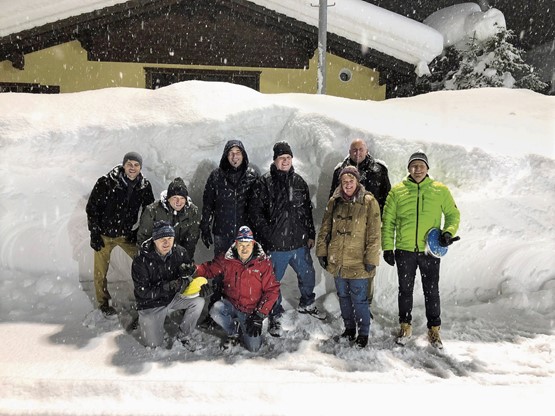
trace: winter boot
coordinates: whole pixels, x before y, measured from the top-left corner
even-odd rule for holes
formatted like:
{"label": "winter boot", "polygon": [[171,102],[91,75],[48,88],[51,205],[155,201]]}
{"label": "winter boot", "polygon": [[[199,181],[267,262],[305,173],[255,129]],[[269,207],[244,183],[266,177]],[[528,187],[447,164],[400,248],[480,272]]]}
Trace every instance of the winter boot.
{"label": "winter boot", "polygon": [[283,333],[280,318],[278,317],[270,317],[269,319],[269,323],[268,332],[271,336],[276,337],[281,337]]}
{"label": "winter boot", "polygon": [[107,303],[100,305],[100,310],[104,316],[104,317],[109,318],[117,314],[116,310],[111,306]]}
{"label": "winter boot", "polygon": [[412,336],[412,328],[411,324],[407,323],[401,323],[399,334],[396,340],[396,344],[404,346]]}
{"label": "winter boot", "polygon": [[358,335],[357,339],[356,337],[355,346],[360,349],[361,349],[367,346],[369,336],[367,335]]}
{"label": "winter boot", "polygon": [[313,304],[306,306],[298,306],[297,311],[302,314],[308,314],[320,320],[325,320],[327,316],[324,312],[319,311],[317,307]]}
{"label": "winter boot", "polygon": [[356,337],[356,329],[352,328],[346,328],[342,334],[341,333],[340,339],[346,338],[349,341],[354,341]]}
{"label": "winter boot", "polygon": [[443,349],[443,346],[440,335],[440,326],[432,326],[428,331],[428,337],[430,344],[434,347],[438,349]]}
{"label": "winter boot", "polygon": [[235,334],[231,335],[228,335],[223,341],[220,347],[223,350],[227,350],[234,346],[238,345],[239,343],[239,334]]}

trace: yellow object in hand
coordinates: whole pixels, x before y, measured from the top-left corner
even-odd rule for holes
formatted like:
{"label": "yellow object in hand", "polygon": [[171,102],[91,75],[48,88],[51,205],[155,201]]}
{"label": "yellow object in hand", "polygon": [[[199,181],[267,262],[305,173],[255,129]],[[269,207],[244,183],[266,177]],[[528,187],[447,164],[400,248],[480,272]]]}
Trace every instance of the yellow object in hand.
{"label": "yellow object in hand", "polygon": [[186,298],[193,298],[198,297],[201,289],[201,286],[207,283],[208,282],[206,278],[204,277],[199,276],[199,277],[194,278],[182,293],[182,296]]}

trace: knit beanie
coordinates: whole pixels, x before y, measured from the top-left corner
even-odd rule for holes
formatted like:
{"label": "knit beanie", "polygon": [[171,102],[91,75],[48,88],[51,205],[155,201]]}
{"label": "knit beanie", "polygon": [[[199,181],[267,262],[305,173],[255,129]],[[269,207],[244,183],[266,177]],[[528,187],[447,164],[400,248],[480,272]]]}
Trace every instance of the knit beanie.
{"label": "knit beanie", "polygon": [[178,177],[177,177],[169,184],[167,192],[166,199],[168,199],[173,196],[177,195],[186,198],[188,197],[188,190],[182,178]]}
{"label": "knit beanie", "polygon": [[169,222],[163,220],[159,220],[154,223],[152,238],[153,240],[157,240],[166,237],[175,237],[175,229],[171,226]]}
{"label": "knit beanie", "polygon": [[411,164],[412,161],[419,160],[423,161],[426,165],[429,170],[428,157],[421,151],[419,151],[412,154],[409,159],[407,167]]}
{"label": "knit beanie", "polygon": [[129,160],[135,161],[139,162],[139,163],[142,168],[143,162],[142,158],[140,154],[136,152],[129,152],[124,155],[123,162],[122,164],[125,165],[125,163]]}
{"label": "knit beanie", "polygon": [[254,241],[254,238],[252,230],[247,226],[241,226],[236,237],[236,241],[244,242],[249,241]]}
{"label": "knit beanie", "polygon": [[290,146],[287,142],[283,141],[281,141],[274,144],[273,149],[273,160],[282,155],[287,154],[293,157],[293,154]]}
{"label": "knit beanie", "polygon": [[339,178],[341,181],[341,177],[345,174],[349,174],[352,175],[356,178],[359,183],[360,179],[360,175],[358,169],[354,166],[346,166],[340,173]]}

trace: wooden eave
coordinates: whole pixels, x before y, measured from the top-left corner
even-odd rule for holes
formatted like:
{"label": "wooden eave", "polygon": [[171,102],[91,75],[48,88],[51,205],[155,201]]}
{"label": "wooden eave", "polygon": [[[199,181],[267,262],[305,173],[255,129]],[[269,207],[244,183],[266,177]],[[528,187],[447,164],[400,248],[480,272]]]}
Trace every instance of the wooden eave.
{"label": "wooden eave", "polygon": [[[15,68],[23,69],[26,54],[71,41],[78,40],[89,55],[89,60],[114,61],[125,59],[129,62],[235,66],[300,68],[308,67],[308,62],[317,48],[318,28],[245,0],[132,0],[117,5],[72,17],[0,38],[0,61],[9,60]],[[376,70],[380,73],[381,83],[408,81],[415,79],[414,66],[372,49],[364,49],[360,44],[328,32],[328,51],[335,55]],[[150,24],[157,36],[164,30],[168,33],[174,29],[162,26],[172,19],[194,31],[201,32],[193,27],[194,18],[206,26],[212,25],[212,43],[190,45],[186,36],[177,31],[171,34],[174,45],[160,44],[159,39],[148,38],[151,44],[145,45],[143,39],[137,39],[130,29],[137,30],[138,22]],[[227,50],[244,48],[229,59],[211,59],[211,55],[217,54],[217,35],[235,36],[244,28],[254,31],[259,38],[247,39],[246,33],[234,43],[229,39],[222,39]],[[186,45],[176,54],[162,53],[176,44]],[[148,56],[142,49],[157,47],[159,52]],[[244,46],[244,42],[251,42],[250,50]],[[131,60],[126,53],[137,53]],[[233,29],[236,23],[244,26]],[[128,48],[123,52],[116,47]],[[269,56],[265,49],[273,52]],[[268,35],[260,36],[261,31]]]}

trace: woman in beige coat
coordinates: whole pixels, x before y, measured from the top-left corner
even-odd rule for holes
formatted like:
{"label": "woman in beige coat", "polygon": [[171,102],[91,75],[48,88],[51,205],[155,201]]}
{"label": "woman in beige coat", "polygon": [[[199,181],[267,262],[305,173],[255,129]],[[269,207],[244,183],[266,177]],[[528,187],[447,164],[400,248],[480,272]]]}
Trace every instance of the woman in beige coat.
{"label": "woman in beige coat", "polygon": [[362,348],[367,345],[370,325],[370,313],[367,293],[368,291],[369,278],[374,276],[376,267],[379,263],[381,222],[379,205],[373,195],[360,184],[360,176],[358,170],[351,165],[341,171],[339,185],[328,202],[317,239],[316,254],[322,267],[334,276],[345,332],[340,336],[354,342],[356,346]]}

